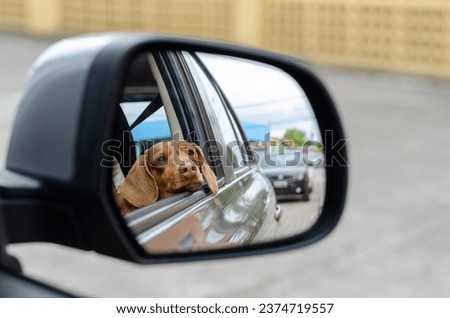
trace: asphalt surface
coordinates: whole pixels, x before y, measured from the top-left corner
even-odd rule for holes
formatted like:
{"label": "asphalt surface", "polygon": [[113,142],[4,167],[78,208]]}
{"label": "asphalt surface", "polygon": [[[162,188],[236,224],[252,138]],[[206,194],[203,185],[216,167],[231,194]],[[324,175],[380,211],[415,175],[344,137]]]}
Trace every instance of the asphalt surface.
{"label": "asphalt surface", "polygon": [[278,222],[275,234],[275,238],[282,238],[291,237],[305,232],[315,224],[322,210],[325,191],[325,167],[315,167],[311,173],[310,178],[313,190],[308,201],[295,199],[296,198],[287,198],[280,197],[278,201],[282,211],[281,217]]}
{"label": "asphalt surface", "polygon": [[[344,215],[336,230],[323,241],[303,249],[262,256],[204,262],[143,266],[116,260],[89,252],[80,251],[48,244],[36,243],[11,246],[8,250],[21,260],[26,274],[80,295],[118,297],[390,297],[450,297],[450,194],[449,150],[450,129],[450,82],[409,76],[318,68],[318,72],[338,104],[349,140],[351,180],[350,191]],[[6,145],[23,79],[32,62],[50,43],[21,36],[0,34],[0,166],[4,163]]]}

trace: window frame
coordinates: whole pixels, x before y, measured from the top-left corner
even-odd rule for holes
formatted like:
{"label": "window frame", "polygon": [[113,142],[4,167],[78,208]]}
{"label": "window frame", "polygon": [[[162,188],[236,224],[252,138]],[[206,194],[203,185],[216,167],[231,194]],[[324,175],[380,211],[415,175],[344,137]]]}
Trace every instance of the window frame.
{"label": "window frame", "polygon": [[215,88],[221,98],[224,105],[230,121],[234,129],[236,137],[237,137],[240,144],[240,149],[243,156],[244,161],[248,167],[256,164],[255,157],[250,149],[250,145],[246,134],[241,124],[240,123],[239,119],[230,102],[214,77],[208,69],[201,59],[195,52],[191,52],[192,55],[197,62],[203,70]]}
{"label": "window frame", "polygon": [[220,96],[224,104],[230,120],[235,130],[235,134],[239,140],[242,153],[245,161],[249,167],[257,165],[258,163],[253,151],[252,152],[248,137],[243,128],[241,124],[238,116],[231,103],[217,81],[207,67],[200,57],[198,56],[196,52],[191,52],[194,58],[200,66],[204,71],[210,80]]}
{"label": "window frame", "polygon": [[[206,67],[194,52],[188,51],[183,51],[179,53],[188,54],[194,64],[195,62],[203,72],[220,99],[220,102],[224,110],[233,132],[234,137],[241,155],[243,161],[242,165],[235,167],[223,167],[227,172],[228,177],[227,181],[230,182],[240,176],[244,175],[250,168],[250,163],[247,159],[249,158],[249,153],[242,149],[247,149],[245,146],[245,135],[237,120],[228,100],[226,98],[219,86]],[[207,110],[205,103],[202,97],[202,102],[204,114],[215,127],[220,127],[219,121],[215,113]],[[213,132],[215,138],[220,140],[224,144],[223,134],[218,132]],[[189,69],[192,79],[197,84],[202,80],[196,81],[194,77],[196,76],[193,71]],[[209,90],[203,86],[207,94]],[[187,59],[184,55],[182,59]],[[200,92],[198,92],[199,96]]]}

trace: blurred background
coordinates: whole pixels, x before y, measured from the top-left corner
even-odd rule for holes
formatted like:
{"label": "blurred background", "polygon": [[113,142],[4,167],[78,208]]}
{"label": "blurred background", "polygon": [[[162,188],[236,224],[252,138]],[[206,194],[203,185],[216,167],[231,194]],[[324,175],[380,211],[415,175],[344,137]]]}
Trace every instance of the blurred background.
{"label": "blurred background", "polygon": [[9,251],[20,259],[26,274],[80,295],[121,297],[450,297],[450,291],[450,225],[449,166],[450,106],[450,3],[445,0],[418,1],[414,0],[232,0],[0,0],[0,168],[4,165],[9,135],[26,72],[40,53],[59,38],[84,33],[119,30],[146,31],[195,36],[247,45],[289,54],[311,61],[337,103],[348,135],[350,151],[350,193],[341,223],[329,237],[315,245],[299,250],[256,257],[181,264],[138,266],[99,255],[48,244],[35,243],[10,246]]}
{"label": "blurred background", "polygon": [[383,0],[379,1],[361,0],[155,0],[81,0],[77,1],[61,0],[0,0],[0,29],[30,34],[42,37],[56,37],[92,32],[120,30],[163,32],[231,41],[302,56],[321,64],[401,72],[448,77],[450,73],[450,44],[449,39],[450,3],[445,0]]}

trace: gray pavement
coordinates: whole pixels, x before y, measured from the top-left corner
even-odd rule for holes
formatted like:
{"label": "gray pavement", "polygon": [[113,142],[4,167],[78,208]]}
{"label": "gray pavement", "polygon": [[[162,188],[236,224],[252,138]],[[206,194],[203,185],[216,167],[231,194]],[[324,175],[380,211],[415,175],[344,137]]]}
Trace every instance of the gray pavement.
{"label": "gray pavement", "polygon": [[[312,246],[299,250],[255,257],[192,263],[142,266],[116,260],[93,253],[79,251],[48,244],[35,243],[12,246],[9,251],[20,258],[27,274],[78,294],[92,296],[129,297],[203,297],[207,296],[230,297],[450,297],[450,196],[448,192],[450,185],[450,150],[447,146],[450,137],[450,82],[382,73],[371,73],[319,68],[319,72],[339,106],[350,142],[351,168],[350,192],[344,216],[338,228],[327,238]],[[32,61],[50,43],[24,37],[0,34],[0,157],[3,163],[5,145],[11,124],[14,107],[25,74]]]}
{"label": "gray pavement", "polygon": [[310,194],[310,197],[308,201],[298,200],[279,200],[279,204],[282,209],[282,215],[276,228],[276,238],[285,238],[304,233],[315,224],[322,211],[325,188],[325,167],[316,167],[311,174],[311,179],[313,190]]}

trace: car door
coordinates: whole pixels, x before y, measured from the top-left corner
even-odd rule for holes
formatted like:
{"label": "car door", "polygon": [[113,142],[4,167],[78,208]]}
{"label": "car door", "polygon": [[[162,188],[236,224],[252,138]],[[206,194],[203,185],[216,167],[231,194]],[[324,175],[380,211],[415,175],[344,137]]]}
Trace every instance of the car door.
{"label": "car door", "polygon": [[206,118],[210,124],[214,139],[219,146],[220,153],[226,186],[232,199],[224,210],[228,219],[235,219],[236,225],[240,226],[239,232],[241,237],[247,236],[252,237],[252,243],[273,240],[277,224],[276,217],[276,201],[272,187],[267,179],[256,166],[253,153],[249,149],[244,132],[226,99],[222,93],[219,87],[195,53],[183,51],[179,53],[189,71],[197,91],[200,96],[203,111],[202,118]]}

